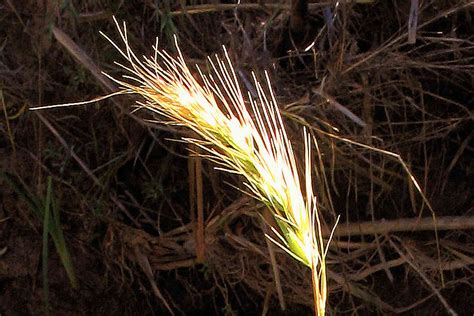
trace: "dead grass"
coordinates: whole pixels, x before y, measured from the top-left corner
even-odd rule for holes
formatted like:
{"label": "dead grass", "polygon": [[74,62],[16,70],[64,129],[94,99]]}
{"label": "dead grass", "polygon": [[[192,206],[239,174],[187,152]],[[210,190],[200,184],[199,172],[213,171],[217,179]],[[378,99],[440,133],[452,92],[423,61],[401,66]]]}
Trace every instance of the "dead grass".
{"label": "dead grass", "polygon": [[[474,251],[472,233],[473,202],[472,123],[474,68],[473,8],[468,1],[420,1],[416,44],[408,44],[409,1],[378,1],[368,4],[340,4],[333,24],[324,19],[324,7],[310,5],[308,11],[292,11],[289,3],[264,6],[245,4],[243,8],[196,3],[184,14],[179,3],[146,1],[118,3],[102,0],[63,5],[52,1],[24,3],[9,0],[0,5],[0,65],[0,135],[0,172],[20,178],[35,196],[46,197],[48,175],[53,179],[56,198],[61,201],[61,223],[78,278],[79,290],[70,289],[65,271],[50,244],[49,299],[54,313],[73,313],[108,311],[159,313],[167,306],[177,314],[204,311],[211,313],[279,313],[282,305],[288,314],[308,314],[312,307],[310,272],[262,240],[261,207],[228,185],[240,183],[234,176],[221,174],[205,161],[194,163],[181,143],[169,141],[183,135],[179,129],[148,124],[143,119],[156,119],[143,113],[129,113],[134,100],[121,97],[86,106],[54,109],[39,113],[24,111],[29,107],[93,99],[114,89],[102,80],[97,67],[113,75],[119,74],[112,61],[121,59],[97,31],[115,35],[112,14],[128,23],[131,44],[146,55],[158,35],[161,47],[172,50],[172,34],[177,33],[183,53],[206,70],[205,56],[219,52],[221,44],[227,47],[243,86],[252,93],[250,70],[269,70],[276,94],[298,154],[304,153],[298,130],[305,124],[318,140],[319,152],[313,159],[318,170],[314,185],[328,226],[341,214],[340,230],[328,253],[329,312],[334,314],[403,313],[460,313],[474,310],[472,292]],[[0,284],[5,293],[0,300],[0,312],[30,314],[42,306],[41,270],[38,266],[41,224],[9,186],[0,182]],[[433,222],[433,216],[407,171],[417,180],[439,221]],[[195,238],[196,224],[204,228],[205,238]],[[72,41],[59,41],[59,31]],[[204,252],[196,263],[196,247]],[[19,269],[9,269],[16,261]],[[19,260],[33,254],[31,260]]]}

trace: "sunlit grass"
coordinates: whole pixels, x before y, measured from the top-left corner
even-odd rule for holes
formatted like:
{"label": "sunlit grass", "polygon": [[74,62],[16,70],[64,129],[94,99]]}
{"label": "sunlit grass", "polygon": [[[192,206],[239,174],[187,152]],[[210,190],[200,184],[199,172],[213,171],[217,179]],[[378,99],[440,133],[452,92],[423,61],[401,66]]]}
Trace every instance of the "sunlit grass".
{"label": "sunlit grass", "polygon": [[125,48],[122,49],[108,37],[104,35],[117,49],[127,61],[127,65],[116,63],[128,72],[122,79],[110,78],[120,85],[124,93],[132,93],[144,98],[138,102],[139,107],[158,113],[167,119],[166,124],[174,124],[186,127],[194,131],[200,137],[183,139],[201,148],[204,152],[203,156],[217,163],[220,169],[242,175],[249,192],[271,209],[278,227],[271,227],[278,237],[272,240],[293,257],[313,270],[314,298],[317,314],[324,315],[327,293],[325,267],[325,253],[315,197],[313,193],[311,177],[311,139],[308,133],[304,131],[305,156],[304,163],[304,181],[299,175],[297,161],[283,123],[267,73],[265,87],[252,74],[258,97],[254,98],[249,94],[245,95],[240,88],[235,71],[225,48],[223,58],[208,58],[213,72],[206,76],[197,66],[198,80],[194,77],[176,43],[178,53],[175,58],[155,44],[153,57],[137,57],[129,46],[125,23],[122,27],[116,23]]}

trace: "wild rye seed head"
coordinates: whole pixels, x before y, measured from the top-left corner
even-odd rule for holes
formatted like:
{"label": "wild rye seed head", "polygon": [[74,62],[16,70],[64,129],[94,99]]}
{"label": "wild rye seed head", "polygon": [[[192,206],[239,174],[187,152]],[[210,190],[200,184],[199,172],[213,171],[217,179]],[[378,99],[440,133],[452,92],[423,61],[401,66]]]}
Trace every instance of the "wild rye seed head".
{"label": "wild rye seed head", "polygon": [[125,48],[121,49],[109,38],[103,34],[127,60],[128,65],[116,63],[128,73],[121,80],[108,76],[119,85],[125,93],[137,94],[144,99],[137,104],[168,119],[168,123],[184,126],[194,131],[200,137],[183,139],[205,150],[205,157],[218,163],[220,169],[242,175],[251,194],[266,204],[270,209],[279,227],[272,230],[279,236],[277,240],[267,236],[289,254],[312,269],[316,308],[319,315],[324,314],[326,295],[325,255],[315,200],[311,183],[311,140],[308,133],[304,131],[305,153],[305,181],[302,187],[292,146],[288,138],[270,83],[267,72],[265,75],[267,87],[263,87],[252,73],[258,97],[254,98],[249,94],[244,97],[228,54],[224,47],[225,58],[208,58],[213,73],[206,75],[197,67],[197,72],[202,83],[195,79],[185,61],[175,38],[178,54],[175,58],[155,45],[153,58],[138,58],[131,49],[128,42],[125,23],[122,27],[115,21]]}

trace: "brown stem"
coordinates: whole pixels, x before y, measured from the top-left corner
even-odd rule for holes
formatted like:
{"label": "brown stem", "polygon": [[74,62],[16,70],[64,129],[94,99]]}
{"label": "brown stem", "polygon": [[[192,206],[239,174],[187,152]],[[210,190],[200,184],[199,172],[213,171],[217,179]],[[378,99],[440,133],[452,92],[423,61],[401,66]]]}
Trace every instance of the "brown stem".
{"label": "brown stem", "polygon": [[[437,217],[434,219],[430,217],[422,218],[408,218],[393,220],[382,220],[357,223],[350,223],[346,224],[342,223],[338,225],[334,233],[334,237],[381,234],[393,232],[427,231],[440,230],[459,230],[474,229],[474,216],[444,216],[442,217]],[[329,236],[329,231],[325,229],[324,234],[325,238]]]}

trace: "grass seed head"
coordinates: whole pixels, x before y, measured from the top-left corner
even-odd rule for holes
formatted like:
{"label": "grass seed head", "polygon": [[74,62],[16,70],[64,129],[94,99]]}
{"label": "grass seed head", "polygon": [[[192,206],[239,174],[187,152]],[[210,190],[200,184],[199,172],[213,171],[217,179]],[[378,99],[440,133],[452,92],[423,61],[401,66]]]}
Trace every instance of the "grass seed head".
{"label": "grass seed head", "polygon": [[240,88],[237,77],[227,52],[224,47],[225,58],[209,59],[213,74],[204,75],[198,67],[196,71],[199,75],[199,81],[192,75],[176,43],[178,54],[176,58],[154,46],[155,53],[153,58],[138,58],[130,48],[127,37],[125,23],[122,28],[117,24],[125,48],[121,49],[106,36],[125,58],[128,62],[127,66],[118,64],[129,73],[120,80],[109,77],[120,85],[126,93],[133,93],[142,97],[144,101],[138,102],[140,106],[164,116],[172,123],[188,127],[202,139],[184,139],[204,149],[206,156],[217,162],[222,169],[242,175],[251,194],[262,201],[270,208],[279,227],[274,230],[279,240],[272,240],[292,256],[313,270],[313,283],[318,314],[324,313],[326,294],[326,286],[324,252],[319,224],[314,196],[311,184],[310,138],[305,130],[305,187],[302,188],[292,147],[286,133],[282,119],[266,73],[266,88],[252,74],[258,97],[254,99],[249,95],[245,99]]}

